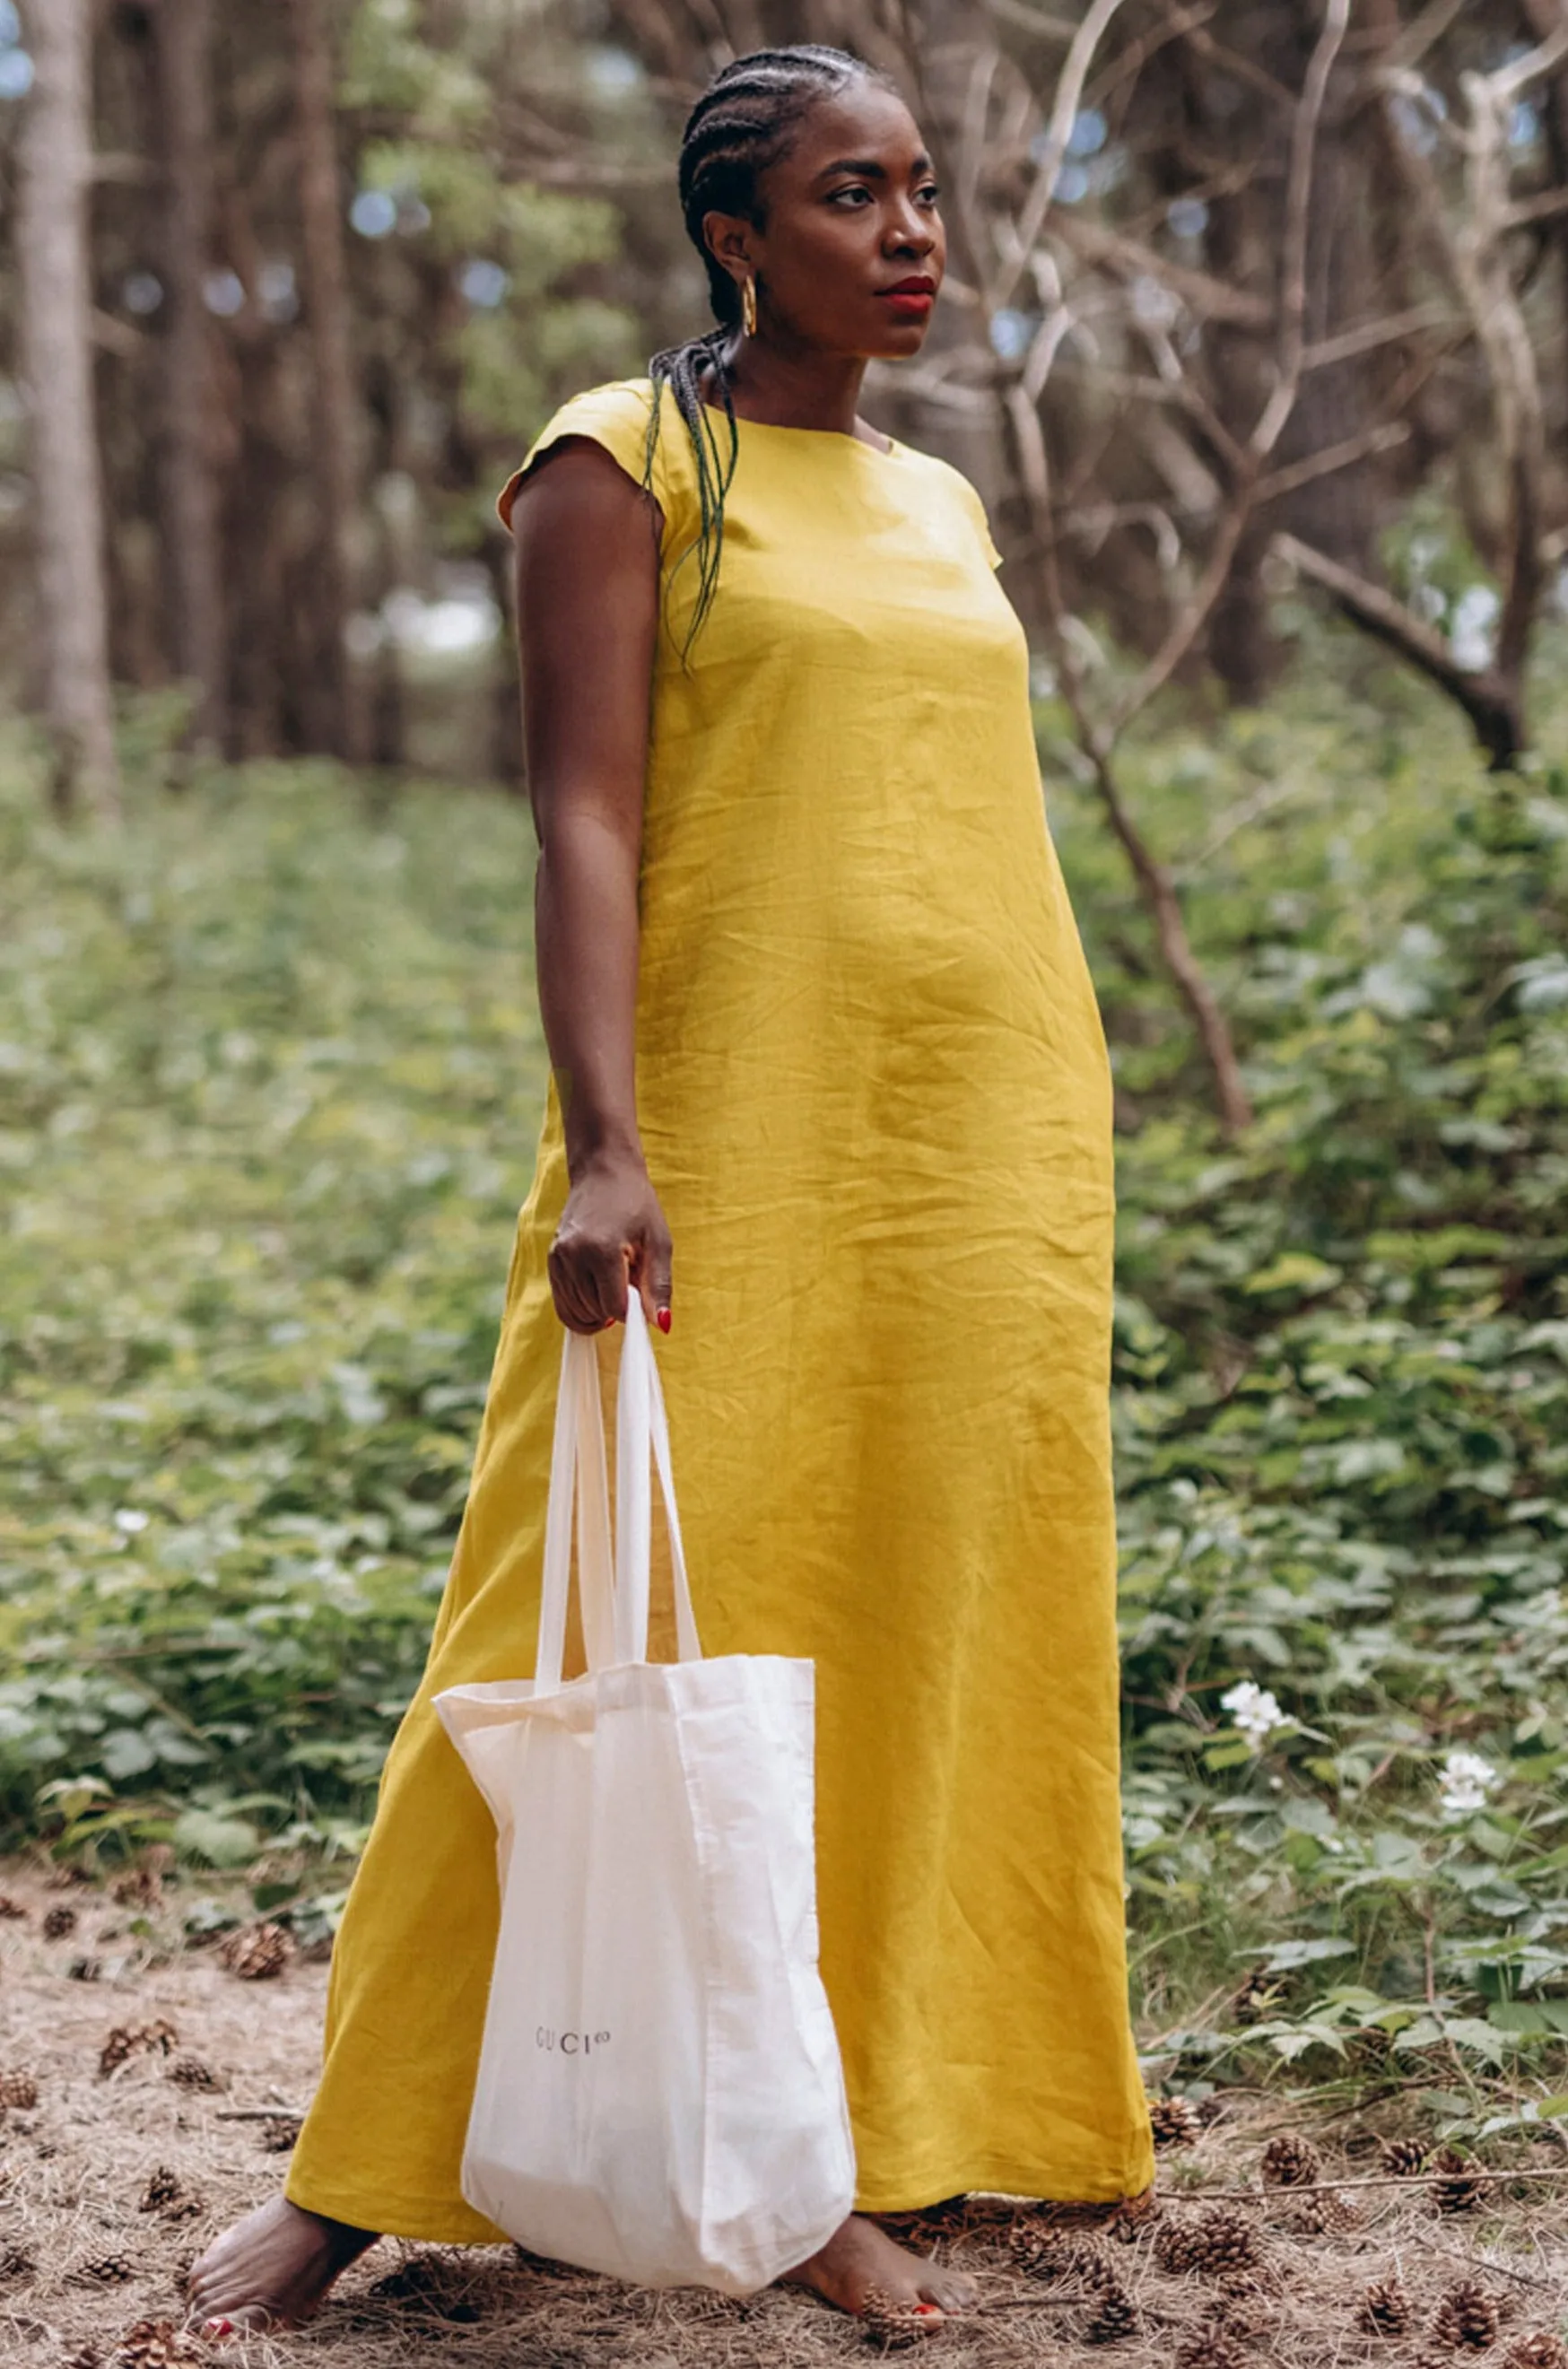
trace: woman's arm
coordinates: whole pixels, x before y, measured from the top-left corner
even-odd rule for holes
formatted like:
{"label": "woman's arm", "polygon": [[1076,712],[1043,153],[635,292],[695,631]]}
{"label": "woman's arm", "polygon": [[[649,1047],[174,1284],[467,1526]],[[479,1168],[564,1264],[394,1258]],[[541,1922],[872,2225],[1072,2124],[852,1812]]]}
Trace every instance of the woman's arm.
{"label": "woman's arm", "polygon": [[513,511],[527,774],[540,850],[535,886],[537,965],[542,1015],[564,1122],[570,1191],[548,1263],[552,1291],[563,1322],[588,1333],[624,1317],[629,1279],[639,1288],[647,1315],[669,1328],[671,1242],[647,1173],[637,1127],[635,1067],[639,875],[652,667],[658,623],[658,509],[605,452],[588,440],[566,441],[521,487]]}

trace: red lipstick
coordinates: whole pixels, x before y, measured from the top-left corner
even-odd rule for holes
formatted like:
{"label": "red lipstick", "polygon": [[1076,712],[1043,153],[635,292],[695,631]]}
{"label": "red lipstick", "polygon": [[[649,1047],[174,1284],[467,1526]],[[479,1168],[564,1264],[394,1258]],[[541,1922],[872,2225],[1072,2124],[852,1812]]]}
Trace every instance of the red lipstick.
{"label": "red lipstick", "polygon": [[909,277],[876,292],[879,298],[898,318],[922,322],[930,314],[936,296],[936,282],[928,275],[917,275]]}

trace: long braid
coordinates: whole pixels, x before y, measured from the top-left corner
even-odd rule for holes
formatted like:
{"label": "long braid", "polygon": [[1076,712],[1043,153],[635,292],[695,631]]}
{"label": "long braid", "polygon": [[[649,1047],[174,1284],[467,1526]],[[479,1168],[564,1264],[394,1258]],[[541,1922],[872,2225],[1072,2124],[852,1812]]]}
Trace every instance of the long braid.
{"label": "long braid", "polygon": [[[701,522],[697,541],[698,593],[685,643],[687,653],[716,592],[723,539],[725,499],[736,465],[739,440],[728,376],[741,305],[735,280],[712,254],[703,235],[704,219],[714,211],[761,220],[760,176],[786,153],[802,120],[814,105],[859,81],[883,83],[887,77],[844,52],[815,43],[751,52],[723,69],[699,98],[685,125],[679,160],[679,189],[686,232],[704,260],[716,327],[654,355],[648,363],[653,387],[644,478],[650,487],[666,386],[692,443]],[[703,389],[709,373],[728,428],[726,450]]]}

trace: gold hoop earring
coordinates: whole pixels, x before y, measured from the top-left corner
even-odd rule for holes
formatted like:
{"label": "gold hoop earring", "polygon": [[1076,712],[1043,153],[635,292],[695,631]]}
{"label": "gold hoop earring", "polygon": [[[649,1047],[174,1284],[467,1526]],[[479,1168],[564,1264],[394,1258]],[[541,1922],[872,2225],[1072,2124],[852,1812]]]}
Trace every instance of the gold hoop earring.
{"label": "gold hoop earring", "polygon": [[756,335],[758,318],[755,282],[753,279],[748,278],[741,282],[741,318],[743,334],[749,338]]}

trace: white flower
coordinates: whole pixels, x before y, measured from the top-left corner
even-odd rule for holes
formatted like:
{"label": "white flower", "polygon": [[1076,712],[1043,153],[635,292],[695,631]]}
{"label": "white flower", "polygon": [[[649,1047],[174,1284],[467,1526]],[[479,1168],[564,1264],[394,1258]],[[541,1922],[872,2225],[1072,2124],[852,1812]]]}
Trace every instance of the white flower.
{"label": "white flower", "polygon": [[1261,1750],[1274,1733],[1293,1724],[1272,1692],[1261,1688],[1252,1680],[1241,1680],[1220,1697],[1221,1706],[1231,1713],[1234,1725],[1254,1753]]}
{"label": "white flower", "polygon": [[150,1516],[143,1511],[128,1508],[122,1508],[116,1511],[113,1516],[114,1525],[123,1535],[133,1535],[139,1533],[148,1527]]}
{"label": "white flower", "polygon": [[1482,1757],[1463,1749],[1449,1752],[1439,1778],[1440,1807],[1445,1819],[1458,1820],[1483,1808],[1490,1790],[1499,1781],[1497,1770]]}

